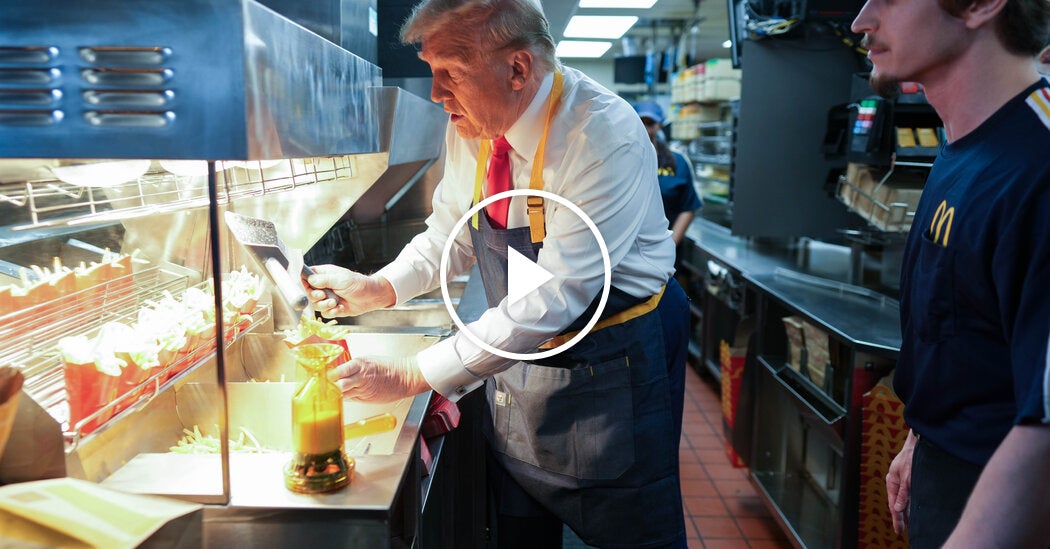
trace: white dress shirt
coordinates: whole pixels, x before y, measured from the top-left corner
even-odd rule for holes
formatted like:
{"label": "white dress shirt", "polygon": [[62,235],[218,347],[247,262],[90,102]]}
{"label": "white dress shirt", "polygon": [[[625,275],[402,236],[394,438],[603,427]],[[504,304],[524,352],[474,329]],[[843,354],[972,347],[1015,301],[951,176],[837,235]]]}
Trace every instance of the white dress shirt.
{"label": "white dress shirt", "polygon": [[[565,67],[563,98],[549,130],[543,168],[544,190],[570,200],[590,217],[605,241],[610,256],[613,286],[639,298],[657,293],[673,272],[675,249],[664,213],[658,184],[655,148],[631,105],[575,69]],[[474,336],[500,350],[527,354],[571,324],[603,289],[604,269],[601,253],[587,224],[563,204],[545,200],[546,235],[536,263],[555,277],[510,306],[507,298],[466,327]],[[392,263],[377,272],[392,284],[399,303],[439,286],[441,253],[454,226],[472,205],[479,141],[461,138],[450,123],[446,135],[446,158],[443,177],[433,195],[433,213],[427,220],[428,229],[414,238]],[[417,357],[423,376],[435,390],[453,401],[480,385],[484,378],[512,366],[514,361],[487,352],[459,333],[420,352]],[[548,73],[527,110],[504,135],[514,149],[510,154],[513,184],[516,189],[528,189],[532,161],[543,132],[553,75]],[[466,272],[475,263],[468,222],[456,236],[448,261],[450,278]],[[513,197],[508,218],[508,228],[528,226],[525,197]]]}

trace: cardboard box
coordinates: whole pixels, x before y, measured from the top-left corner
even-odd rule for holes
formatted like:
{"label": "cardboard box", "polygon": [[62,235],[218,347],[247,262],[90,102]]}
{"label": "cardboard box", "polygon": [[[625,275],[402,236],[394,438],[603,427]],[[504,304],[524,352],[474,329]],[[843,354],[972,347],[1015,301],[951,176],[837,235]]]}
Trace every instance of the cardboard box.
{"label": "cardboard box", "polygon": [[847,167],[845,178],[851,184],[842,184],[839,189],[839,200],[880,230],[891,232],[907,232],[910,228],[912,218],[920,197],[925,180],[924,176],[904,170],[896,170],[884,182],[885,170],[862,164],[850,163]]}
{"label": "cardboard box", "polygon": [[826,380],[825,376],[831,361],[829,346],[829,336],[824,330],[803,319],[802,324],[807,354],[806,365],[806,373],[810,379],[817,387],[824,388]]}
{"label": "cardboard box", "polygon": [[733,68],[731,59],[727,58],[715,58],[707,60],[704,64],[704,74],[709,78],[733,78],[739,81],[742,75],[741,69]]}
{"label": "cardboard box", "polygon": [[795,316],[791,316],[782,318],[787,336],[788,356],[788,365],[797,372],[803,373],[804,364],[803,357],[803,351],[805,348],[805,338],[803,330],[803,321],[801,317]]}
{"label": "cardboard box", "polygon": [[713,77],[709,75],[704,80],[702,100],[726,100],[738,98],[741,92],[741,83],[739,78],[725,77]]}

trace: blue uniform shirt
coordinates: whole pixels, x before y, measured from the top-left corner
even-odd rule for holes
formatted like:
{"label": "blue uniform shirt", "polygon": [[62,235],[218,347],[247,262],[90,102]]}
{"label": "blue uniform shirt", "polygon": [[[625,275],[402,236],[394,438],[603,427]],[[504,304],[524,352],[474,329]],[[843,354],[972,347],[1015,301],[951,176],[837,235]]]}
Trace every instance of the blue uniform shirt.
{"label": "blue uniform shirt", "polygon": [[905,421],[921,436],[961,459],[983,466],[1015,423],[1050,423],[1048,354],[1047,343],[1050,330],[1050,87],[1043,79],[1009,102],[970,134],[944,147],[931,170],[905,248],[901,272],[901,315],[903,341],[893,386],[905,402]]}
{"label": "blue uniform shirt", "polygon": [[702,204],[700,199],[695,190],[690,166],[684,156],[674,151],[675,165],[674,170],[667,168],[660,168],[658,174],[659,184],[664,207],[664,212],[668,219],[669,225],[673,225],[679,214],[689,211],[693,211],[700,208]]}

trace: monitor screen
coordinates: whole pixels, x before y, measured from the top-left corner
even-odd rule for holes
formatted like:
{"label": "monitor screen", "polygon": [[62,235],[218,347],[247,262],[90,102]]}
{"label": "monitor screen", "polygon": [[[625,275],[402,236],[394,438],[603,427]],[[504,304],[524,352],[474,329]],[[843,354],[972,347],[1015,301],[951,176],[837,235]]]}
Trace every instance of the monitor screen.
{"label": "monitor screen", "polygon": [[635,56],[623,56],[614,58],[614,82],[621,84],[634,84],[645,83],[645,71],[646,57],[643,55]]}

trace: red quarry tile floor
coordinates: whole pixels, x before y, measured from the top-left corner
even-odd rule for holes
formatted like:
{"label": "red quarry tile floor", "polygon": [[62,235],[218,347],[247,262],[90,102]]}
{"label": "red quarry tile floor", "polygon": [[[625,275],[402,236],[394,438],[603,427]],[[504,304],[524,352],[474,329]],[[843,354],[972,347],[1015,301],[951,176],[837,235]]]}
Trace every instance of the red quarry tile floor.
{"label": "red quarry tile floor", "polygon": [[680,470],[689,549],[779,549],[792,547],[748,480],[746,468],[733,468],[725,452],[719,388],[709,377],[702,377],[691,367],[687,367],[686,390],[682,438],[680,448]]}

